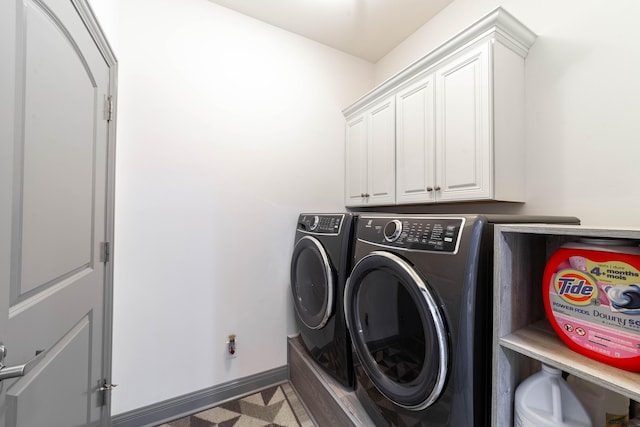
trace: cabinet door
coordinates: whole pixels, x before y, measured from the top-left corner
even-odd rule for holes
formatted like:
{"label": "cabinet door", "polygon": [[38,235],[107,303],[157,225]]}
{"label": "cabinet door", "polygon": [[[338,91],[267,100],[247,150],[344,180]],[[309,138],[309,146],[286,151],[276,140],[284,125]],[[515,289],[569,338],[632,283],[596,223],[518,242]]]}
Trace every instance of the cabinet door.
{"label": "cabinet door", "polygon": [[364,113],[346,122],[346,160],[345,183],[345,206],[361,206],[365,204],[365,199],[364,195],[367,190],[367,129]]}
{"label": "cabinet door", "polygon": [[489,44],[485,43],[455,58],[436,71],[436,188],[440,188],[436,195],[439,200],[467,200],[490,199],[493,194],[492,172],[493,162],[491,136],[491,110],[489,92],[490,80],[489,59]]}
{"label": "cabinet door", "polygon": [[366,194],[366,204],[375,205],[391,204],[395,203],[395,96],[391,96],[369,110],[368,115],[368,182]]}
{"label": "cabinet door", "polygon": [[435,153],[434,140],[435,136],[434,97],[434,74],[430,74],[401,90],[396,96],[396,199],[398,204],[433,202],[435,198],[435,193],[433,189],[435,185]]}

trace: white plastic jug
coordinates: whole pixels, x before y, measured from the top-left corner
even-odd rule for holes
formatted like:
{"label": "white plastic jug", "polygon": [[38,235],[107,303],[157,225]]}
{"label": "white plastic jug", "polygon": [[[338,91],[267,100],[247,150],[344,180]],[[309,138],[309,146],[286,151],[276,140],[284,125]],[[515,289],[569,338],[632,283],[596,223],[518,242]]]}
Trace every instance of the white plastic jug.
{"label": "white plastic jug", "polygon": [[622,395],[575,376],[571,375],[567,377],[567,383],[585,407],[593,423],[594,427],[619,427],[628,426],[629,422],[629,415],[630,399]]}
{"label": "white plastic jug", "polygon": [[543,364],[542,369],[525,380],[517,387],[515,394],[514,427],[593,427],[587,412],[581,403],[561,376],[562,371]]}

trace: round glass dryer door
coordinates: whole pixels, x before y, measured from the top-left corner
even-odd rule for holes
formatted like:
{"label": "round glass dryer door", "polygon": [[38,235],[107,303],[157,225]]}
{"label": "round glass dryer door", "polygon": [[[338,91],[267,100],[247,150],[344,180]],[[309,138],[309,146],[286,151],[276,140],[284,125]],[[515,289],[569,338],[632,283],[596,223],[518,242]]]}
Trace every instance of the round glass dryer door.
{"label": "round glass dryer door", "polygon": [[379,391],[395,404],[411,410],[422,410],[432,405],[441,395],[446,382],[450,356],[448,337],[445,320],[436,297],[424,279],[403,258],[384,251],[376,251],[362,258],[354,267],[345,291],[345,312],[355,350],[364,371]]}
{"label": "round glass dryer door", "polygon": [[310,329],[320,329],[326,324],[333,311],[334,289],[334,273],[325,249],[315,237],[305,236],[298,241],[293,252],[291,264],[291,286],[295,309],[299,319]]}

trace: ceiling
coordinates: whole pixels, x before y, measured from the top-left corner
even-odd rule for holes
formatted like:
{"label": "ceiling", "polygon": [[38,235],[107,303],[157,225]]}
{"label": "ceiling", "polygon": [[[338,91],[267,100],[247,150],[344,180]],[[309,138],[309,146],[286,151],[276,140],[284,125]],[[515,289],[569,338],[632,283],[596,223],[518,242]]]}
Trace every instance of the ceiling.
{"label": "ceiling", "polygon": [[214,3],[324,44],[374,63],[385,55],[445,7],[454,0],[209,0]]}

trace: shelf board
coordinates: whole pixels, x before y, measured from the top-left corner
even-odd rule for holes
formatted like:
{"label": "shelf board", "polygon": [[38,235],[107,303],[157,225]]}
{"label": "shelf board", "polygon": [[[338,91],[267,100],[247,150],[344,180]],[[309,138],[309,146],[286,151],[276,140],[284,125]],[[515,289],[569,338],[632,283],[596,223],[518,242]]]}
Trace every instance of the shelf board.
{"label": "shelf board", "polygon": [[555,333],[547,320],[542,320],[498,339],[499,345],[562,370],[566,372],[625,395],[640,402],[640,373],[628,372],[599,362],[582,355],[569,349]]}
{"label": "shelf board", "polygon": [[640,240],[640,228],[618,227],[603,227],[595,226],[591,227],[579,225],[553,224],[507,224],[505,225],[500,225],[496,227],[497,233],[538,234],[549,236],[560,236],[578,238],[582,237],[631,239],[636,240]]}

